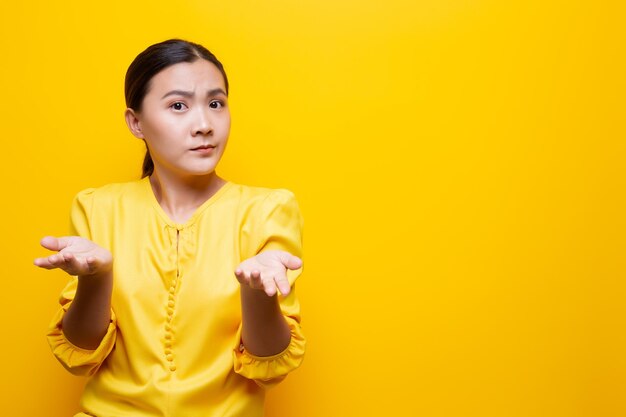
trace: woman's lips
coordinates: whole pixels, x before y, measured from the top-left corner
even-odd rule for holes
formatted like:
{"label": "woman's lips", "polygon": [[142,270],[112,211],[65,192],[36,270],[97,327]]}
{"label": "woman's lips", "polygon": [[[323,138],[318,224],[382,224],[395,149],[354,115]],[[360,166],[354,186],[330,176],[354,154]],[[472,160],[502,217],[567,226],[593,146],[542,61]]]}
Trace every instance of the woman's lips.
{"label": "woman's lips", "polygon": [[211,154],[213,151],[215,147],[216,146],[203,146],[201,147],[193,148],[192,151],[202,154]]}

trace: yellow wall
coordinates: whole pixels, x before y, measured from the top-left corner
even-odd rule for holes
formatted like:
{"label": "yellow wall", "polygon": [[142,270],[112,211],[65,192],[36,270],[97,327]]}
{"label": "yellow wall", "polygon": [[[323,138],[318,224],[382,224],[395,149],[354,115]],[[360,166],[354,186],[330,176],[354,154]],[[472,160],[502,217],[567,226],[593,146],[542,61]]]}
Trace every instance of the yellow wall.
{"label": "yellow wall", "polygon": [[305,364],[269,395],[268,416],[620,416],[626,414],[625,258],[626,240],[625,110],[626,90],[624,7],[617,1],[328,0],[51,2],[22,0],[0,5],[1,54],[0,111],[3,129],[0,156],[3,279],[0,410],[7,416],[69,416],[76,408],[82,380],[67,374],[51,355],[43,335],[66,277],[61,272],[39,271],[32,265],[41,235],[66,233],[70,200],[81,188],[137,178],[142,156],[142,145],[128,133],[123,120],[123,75],[129,63],[146,45],[177,36],[205,44],[224,62],[230,78],[233,127],[229,149],[219,171],[229,179],[243,183],[290,188],[297,194],[305,217],[305,273],[299,287],[309,345]]}

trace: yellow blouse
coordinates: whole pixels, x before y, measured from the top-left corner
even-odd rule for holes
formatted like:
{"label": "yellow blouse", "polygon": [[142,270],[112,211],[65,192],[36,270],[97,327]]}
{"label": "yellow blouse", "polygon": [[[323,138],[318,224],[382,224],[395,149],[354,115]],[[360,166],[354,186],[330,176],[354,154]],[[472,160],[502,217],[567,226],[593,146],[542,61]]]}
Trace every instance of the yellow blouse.
{"label": "yellow blouse", "polygon": [[55,357],[73,374],[90,376],[81,399],[83,411],[77,416],[165,416],[186,417],[262,416],[265,388],[277,383],[302,363],[305,345],[300,326],[300,309],[293,284],[302,269],[287,272],[293,290],[287,297],[279,296],[281,308],[291,330],[291,343],[282,353],[269,357],[257,357],[247,352],[241,343],[241,311],[239,285],[233,271],[240,262],[264,250],[277,249],[302,257],[302,218],[294,195],[289,191],[246,186],[228,182],[198,209],[185,224],[177,224],[171,221],[157,201],[147,177],[141,180],[84,190],[76,195],[71,208],[72,234],[84,237],[111,251],[114,261],[114,284],[110,326],[98,349],[86,350],[75,346],[66,339],[61,328],[62,319],[75,295],[77,278],[73,277],[60,296],[61,307],[51,323],[48,339]]}

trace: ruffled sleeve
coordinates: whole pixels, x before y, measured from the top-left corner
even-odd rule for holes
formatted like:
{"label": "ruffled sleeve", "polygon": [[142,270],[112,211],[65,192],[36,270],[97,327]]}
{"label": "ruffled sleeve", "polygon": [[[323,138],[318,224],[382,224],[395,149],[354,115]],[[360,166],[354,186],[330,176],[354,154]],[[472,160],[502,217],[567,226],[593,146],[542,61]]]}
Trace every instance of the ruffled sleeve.
{"label": "ruffled sleeve", "polygon": [[[73,345],[65,336],[62,329],[63,318],[70,306],[75,295],[78,282],[78,277],[72,277],[62,292],[59,298],[60,307],[50,323],[47,335],[48,342],[54,355],[67,370],[76,375],[89,376],[94,374],[114,347],[116,338],[116,317],[111,310],[111,321],[99,346],[93,350],[87,350]],[[80,236],[92,240],[89,222],[93,196],[93,188],[78,193],[72,204],[70,222],[70,235]]]}
{"label": "ruffled sleeve", "polygon": [[64,290],[59,299],[61,306],[53,318],[50,324],[47,336],[52,352],[62,365],[70,372],[75,375],[84,376],[90,376],[94,374],[114,347],[116,335],[116,319],[112,310],[111,312],[111,321],[108,327],[105,335],[97,348],[93,350],[87,350],[73,345],[65,336],[62,330],[62,324],[63,318],[70,306],[76,291],[77,283],[77,278],[72,278]]}
{"label": "ruffled sleeve", "polygon": [[[241,343],[241,326],[239,326],[237,341],[239,341],[233,352],[235,372],[245,377],[253,380],[262,387],[268,388],[280,382],[292,371],[299,367],[303,361],[305,349],[305,342],[300,323],[300,308],[295,289],[295,281],[301,274],[303,268],[293,271],[286,271],[291,287],[291,292],[286,296],[278,295],[281,310],[290,329],[291,337],[290,343],[285,350],[275,355],[267,357],[261,357],[250,354]],[[254,249],[254,255],[266,250],[282,250],[302,258],[302,236],[303,220],[294,194],[287,190],[275,190],[262,202],[260,213],[257,218],[253,219],[255,225],[251,229],[250,240]]]}

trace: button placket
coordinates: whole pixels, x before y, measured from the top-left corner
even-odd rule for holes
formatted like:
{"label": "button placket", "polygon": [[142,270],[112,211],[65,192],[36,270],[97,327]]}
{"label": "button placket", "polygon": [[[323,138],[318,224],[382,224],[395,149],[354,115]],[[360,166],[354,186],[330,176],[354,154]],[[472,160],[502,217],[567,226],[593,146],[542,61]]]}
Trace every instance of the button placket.
{"label": "button placket", "polygon": [[176,275],[172,278],[168,292],[168,298],[165,306],[166,312],[166,321],[164,327],[165,332],[164,349],[164,355],[167,362],[169,370],[173,372],[177,369],[174,361],[173,346],[174,333],[173,324],[173,320],[176,304],[176,295],[178,286],[180,281],[179,260],[180,229],[176,228],[175,233],[176,233],[175,250]]}
{"label": "button placket", "polygon": [[170,372],[176,371],[176,367],[174,363],[173,348],[173,328],[172,324],[175,307],[175,298],[177,279],[173,278],[169,291],[166,309],[167,313],[165,326],[164,324],[165,331],[164,352],[165,358],[168,363]]}

